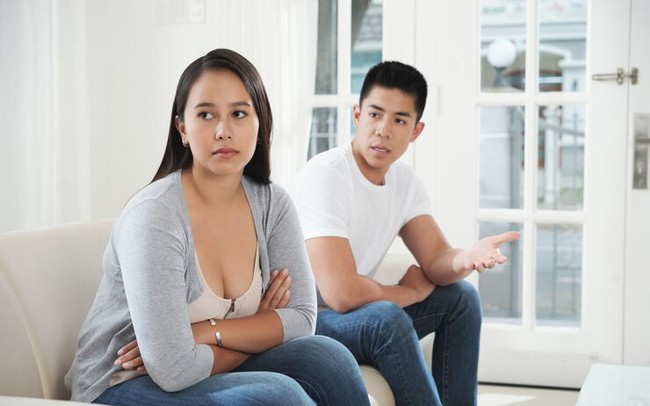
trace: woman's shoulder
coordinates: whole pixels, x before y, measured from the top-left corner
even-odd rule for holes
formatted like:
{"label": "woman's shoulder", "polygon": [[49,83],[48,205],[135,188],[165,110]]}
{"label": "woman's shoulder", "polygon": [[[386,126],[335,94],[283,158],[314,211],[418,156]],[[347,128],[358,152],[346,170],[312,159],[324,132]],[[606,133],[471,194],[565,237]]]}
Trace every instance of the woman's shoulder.
{"label": "woman's shoulder", "polygon": [[276,221],[284,217],[284,213],[294,210],[293,201],[284,187],[274,182],[267,184],[257,182],[247,177],[243,177],[243,182],[249,202],[253,211],[258,213],[271,222]]}
{"label": "woman's shoulder", "polygon": [[133,212],[137,212],[139,216],[149,217],[147,213],[154,217],[165,213],[168,215],[172,213],[182,214],[185,203],[183,196],[179,172],[175,172],[167,176],[151,183],[136,192],[123,209],[121,217],[125,217]]}
{"label": "woman's shoulder", "polygon": [[242,181],[247,195],[272,203],[277,203],[278,201],[282,201],[289,198],[288,193],[284,187],[275,182],[271,182],[267,184],[259,182],[247,176],[244,176]]}

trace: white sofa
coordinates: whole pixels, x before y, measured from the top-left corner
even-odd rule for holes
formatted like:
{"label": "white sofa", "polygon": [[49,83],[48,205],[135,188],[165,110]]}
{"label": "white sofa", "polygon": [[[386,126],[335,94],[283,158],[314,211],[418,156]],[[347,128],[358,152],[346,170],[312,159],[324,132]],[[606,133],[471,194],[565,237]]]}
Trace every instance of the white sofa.
{"label": "white sofa", "polygon": [[[69,399],[69,392],[63,384],[63,378],[71,363],[76,347],[79,328],[91,305],[102,274],[102,258],[112,224],[111,220],[99,220],[91,222],[72,224],[41,229],[0,234],[0,405],[16,404],[16,397],[22,398]],[[361,370],[373,405],[392,406],[395,402],[390,388],[378,371],[368,366],[362,366]],[[430,359],[432,337],[427,337],[422,341],[426,359]],[[25,405],[30,404],[27,399],[22,399],[18,404]],[[34,400],[33,405],[42,405],[43,401]]]}

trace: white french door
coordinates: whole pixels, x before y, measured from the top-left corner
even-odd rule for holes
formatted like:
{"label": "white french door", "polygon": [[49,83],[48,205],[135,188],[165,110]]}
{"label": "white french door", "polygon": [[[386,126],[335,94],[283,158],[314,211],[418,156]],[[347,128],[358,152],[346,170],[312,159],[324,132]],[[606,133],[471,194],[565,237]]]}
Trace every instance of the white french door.
{"label": "white french door", "polygon": [[639,76],[638,83],[630,87],[629,108],[630,119],[628,141],[628,165],[626,227],[625,323],[624,336],[624,363],[634,365],[650,365],[650,325],[647,320],[650,309],[650,279],[648,250],[650,238],[650,183],[648,166],[650,162],[650,81],[647,75],[650,71],[650,47],[647,42],[650,37],[650,2],[646,0],[632,0],[630,32],[631,43],[630,68],[637,68]]}
{"label": "white french door", "polygon": [[481,236],[512,228],[522,231],[522,239],[503,249],[511,259],[509,264],[473,278],[481,293],[485,315],[479,373],[480,381],[579,388],[592,362],[619,363],[623,361],[623,340],[626,184],[628,147],[628,106],[629,78],[621,86],[614,81],[592,81],[592,74],[613,73],[620,67],[629,73],[630,49],[630,1],[489,0],[446,2],[420,0],[415,3],[415,62],[429,80],[430,96],[424,118],[426,129],[414,147],[414,166],[432,193],[435,216],[453,246],[469,247]]}

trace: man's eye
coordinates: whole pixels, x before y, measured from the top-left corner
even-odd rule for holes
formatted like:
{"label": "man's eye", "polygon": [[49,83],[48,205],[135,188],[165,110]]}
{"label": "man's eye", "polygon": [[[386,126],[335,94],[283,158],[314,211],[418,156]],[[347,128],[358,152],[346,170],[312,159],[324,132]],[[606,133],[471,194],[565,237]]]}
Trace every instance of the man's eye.
{"label": "man's eye", "polygon": [[370,117],[374,118],[378,117],[378,114],[374,112],[370,112],[369,115]]}

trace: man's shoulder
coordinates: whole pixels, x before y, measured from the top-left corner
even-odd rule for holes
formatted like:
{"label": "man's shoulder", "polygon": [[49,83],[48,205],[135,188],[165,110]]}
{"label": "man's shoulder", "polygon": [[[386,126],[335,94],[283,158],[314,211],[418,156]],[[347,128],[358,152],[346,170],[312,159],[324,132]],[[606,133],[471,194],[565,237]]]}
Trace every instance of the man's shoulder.
{"label": "man's shoulder", "polygon": [[308,167],[330,167],[334,168],[341,167],[346,165],[349,159],[349,149],[347,145],[342,145],[330,149],[326,151],[320,153],[311,158],[307,164]]}
{"label": "man's shoulder", "polygon": [[398,160],[392,164],[387,176],[393,179],[388,179],[389,183],[391,181],[396,182],[400,184],[412,185],[418,182],[418,178],[413,168],[404,161]]}
{"label": "man's shoulder", "polygon": [[349,178],[351,170],[348,155],[345,146],[340,146],[320,153],[309,160],[301,172],[302,177],[307,177],[312,181],[316,180],[321,181],[325,178]]}

